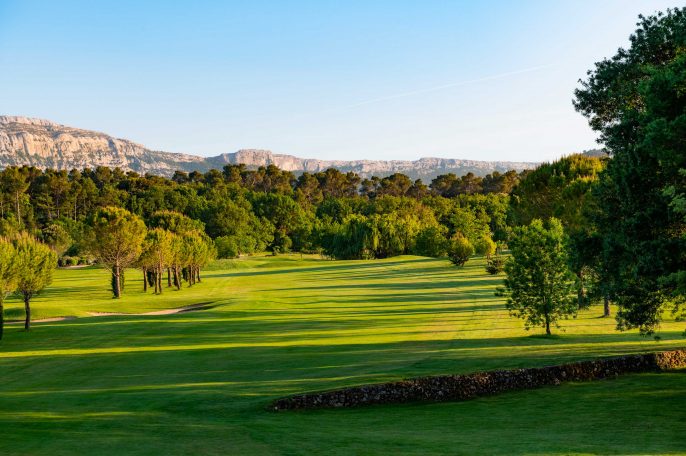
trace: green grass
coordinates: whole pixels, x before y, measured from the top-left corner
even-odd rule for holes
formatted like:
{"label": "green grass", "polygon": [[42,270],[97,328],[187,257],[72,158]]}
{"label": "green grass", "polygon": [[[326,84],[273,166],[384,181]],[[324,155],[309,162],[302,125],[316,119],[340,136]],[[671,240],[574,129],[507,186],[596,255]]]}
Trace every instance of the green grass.
{"label": "green grass", "polygon": [[[494,291],[501,279],[484,274],[482,261],[472,261],[463,269],[453,268],[447,261],[407,256],[379,261],[335,262],[304,256],[283,256],[224,261],[204,272],[202,283],[179,292],[166,289],[162,296],[141,293],[140,273],[129,271],[124,299],[111,300],[106,272],[95,268],[58,271],[53,286],[33,302],[37,318],[60,316],[87,316],[90,311],[136,313],[200,303],[212,303],[212,309],[167,316],[88,317],[36,325],[29,334],[12,325],[0,345],[0,454],[314,454],[684,454],[686,450],[686,377],[681,373],[632,375],[609,381],[570,384],[459,403],[396,405],[344,410],[272,413],[263,409],[272,400],[283,395],[414,376],[550,364],[595,357],[684,347],[684,323],[666,322],[661,329],[659,343],[630,332],[614,331],[614,320],[598,318],[602,309],[595,307],[564,323],[567,330],[550,339],[524,331],[522,321],[510,318]],[[21,319],[21,304],[17,300],[9,303],[9,315]]]}

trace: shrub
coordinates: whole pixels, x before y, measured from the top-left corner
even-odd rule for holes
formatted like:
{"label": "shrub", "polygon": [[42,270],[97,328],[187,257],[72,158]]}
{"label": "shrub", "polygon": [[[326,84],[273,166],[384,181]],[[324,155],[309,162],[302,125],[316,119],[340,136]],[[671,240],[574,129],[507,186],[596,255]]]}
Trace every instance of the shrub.
{"label": "shrub", "polygon": [[418,255],[432,257],[441,257],[446,255],[449,242],[445,235],[446,229],[442,226],[428,226],[419,231],[415,240],[414,253]]}
{"label": "shrub", "polygon": [[221,236],[216,238],[214,242],[217,249],[217,254],[219,259],[235,258],[239,256],[239,249],[236,241],[233,236]]}
{"label": "shrub", "polygon": [[58,259],[58,263],[57,261],[59,267],[65,267],[72,266],[78,264],[78,258],[73,257],[65,255]]}
{"label": "shrub", "polygon": [[257,252],[258,242],[254,237],[250,236],[242,236],[237,238],[236,237],[236,242],[238,250],[238,254],[251,254]]}
{"label": "shrub", "polygon": [[464,266],[464,265],[474,253],[474,247],[465,236],[458,232],[453,237],[450,242],[450,245],[448,251],[448,256],[451,262],[457,266]]}
{"label": "shrub", "polygon": [[496,275],[504,271],[504,260],[500,255],[495,255],[488,258],[486,268],[486,272],[492,275]]}
{"label": "shrub", "polygon": [[490,236],[485,235],[475,240],[474,247],[476,254],[481,255],[488,257],[492,256],[496,251],[496,243],[492,240]]}

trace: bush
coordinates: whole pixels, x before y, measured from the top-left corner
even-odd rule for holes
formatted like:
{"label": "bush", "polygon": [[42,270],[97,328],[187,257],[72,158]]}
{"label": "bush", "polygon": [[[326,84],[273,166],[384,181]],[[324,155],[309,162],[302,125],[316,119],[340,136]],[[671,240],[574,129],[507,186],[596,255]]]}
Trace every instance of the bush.
{"label": "bush", "polygon": [[235,258],[239,256],[239,251],[237,243],[233,236],[220,236],[215,239],[215,244],[217,251],[218,258],[221,259]]}
{"label": "bush", "polygon": [[75,243],[67,231],[62,225],[55,223],[43,227],[42,234],[42,240],[54,250],[59,255],[66,253],[69,248]]}
{"label": "bush", "polygon": [[432,257],[441,257],[446,255],[449,242],[445,235],[446,229],[442,226],[430,226],[422,229],[417,235],[413,252],[418,255]]}
{"label": "bush", "polygon": [[451,262],[457,266],[464,266],[464,265],[474,253],[474,247],[465,236],[458,232],[453,237],[450,242],[450,245],[448,251],[448,256]]}
{"label": "bush", "polygon": [[496,243],[492,240],[490,236],[485,235],[476,240],[474,247],[476,254],[481,255],[488,257],[492,256],[496,251]]}
{"label": "bush", "polygon": [[495,255],[488,258],[486,268],[486,272],[492,275],[496,275],[504,271],[504,260],[500,255]]}
{"label": "bush", "polygon": [[61,267],[65,267],[74,266],[78,264],[79,264],[79,257],[75,257],[67,256],[66,255],[58,259],[58,266]]}
{"label": "bush", "polygon": [[290,252],[293,243],[290,237],[287,235],[278,231],[275,233],[274,240],[271,246],[272,254],[275,255]]}
{"label": "bush", "polygon": [[235,239],[239,254],[251,254],[257,252],[258,241],[254,237],[250,236],[242,236]]}

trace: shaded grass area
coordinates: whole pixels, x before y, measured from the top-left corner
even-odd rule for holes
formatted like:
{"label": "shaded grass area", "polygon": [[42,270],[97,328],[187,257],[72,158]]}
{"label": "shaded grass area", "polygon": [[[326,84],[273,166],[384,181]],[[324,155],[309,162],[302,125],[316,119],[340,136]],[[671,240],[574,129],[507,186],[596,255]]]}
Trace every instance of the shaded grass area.
{"label": "shaded grass area", "polygon": [[127,276],[127,294],[121,302],[110,299],[104,270],[60,270],[53,286],[33,304],[40,316],[85,315],[90,311],[141,312],[205,302],[218,304],[212,309],[175,315],[84,318],[36,325],[29,334],[10,327],[0,346],[0,407],[0,454],[189,454],[471,454],[681,454],[686,446],[686,377],[681,373],[632,375],[615,380],[514,393],[462,403],[380,406],[351,410],[270,413],[263,408],[272,400],[283,395],[414,376],[545,365],[595,357],[684,347],[683,323],[668,322],[662,327],[660,344],[632,333],[614,332],[614,320],[598,318],[602,310],[594,307],[566,323],[567,330],[550,339],[523,331],[521,322],[508,316],[502,300],[493,293],[500,279],[484,274],[482,261],[473,261],[458,270],[446,261],[414,257],[394,258],[380,261],[334,262],[311,257],[281,256],[224,261],[204,274],[202,283],[180,292],[168,290],[160,297],[142,293],[133,273]]}

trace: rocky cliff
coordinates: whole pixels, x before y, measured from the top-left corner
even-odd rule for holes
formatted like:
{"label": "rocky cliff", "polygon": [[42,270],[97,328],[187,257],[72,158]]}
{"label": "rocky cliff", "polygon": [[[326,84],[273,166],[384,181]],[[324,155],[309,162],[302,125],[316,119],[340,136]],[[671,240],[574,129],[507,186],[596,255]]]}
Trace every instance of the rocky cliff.
{"label": "rocky cliff", "polygon": [[423,158],[413,161],[394,160],[390,161],[372,160],[359,160],[353,161],[308,159],[274,153],[270,151],[249,149],[208,158],[190,155],[150,150],[144,146],[124,139],[117,139],[103,133],[73,128],[45,120],[13,116],[0,116],[0,168],[13,165],[30,165],[42,168],[68,169],[103,166],[118,167],[126,171],[132,171],[170,176],[175,170],[192,171],[205,171],[211,168],[220,168],[225,165],[242,163],[251,168],[273,164],[281,168],[296,173],[322,171],[329,168],[336,168],[344,172],[353,171],[364,177],[389,175],[396,172],[429,181],[438,175],[451,172],[460,175],[470,172],[481,175],[496,171],[532,169],[537,164],[525,162],[493,162],[470,160],[435,158]]}
{"label": "rocky cliff", "polygon": [[125,171],[148,172],[170,176],[176,169],[186,169],[203,165],[203,158],[189,155],[152,151],[139,144],[127,140],[114,138],[103,133],[69,127],[45,120],[11,116],[0,116],[0,167],[15,165],[30,165],[42,168],[68,169],[103,166],[118,167]]}

